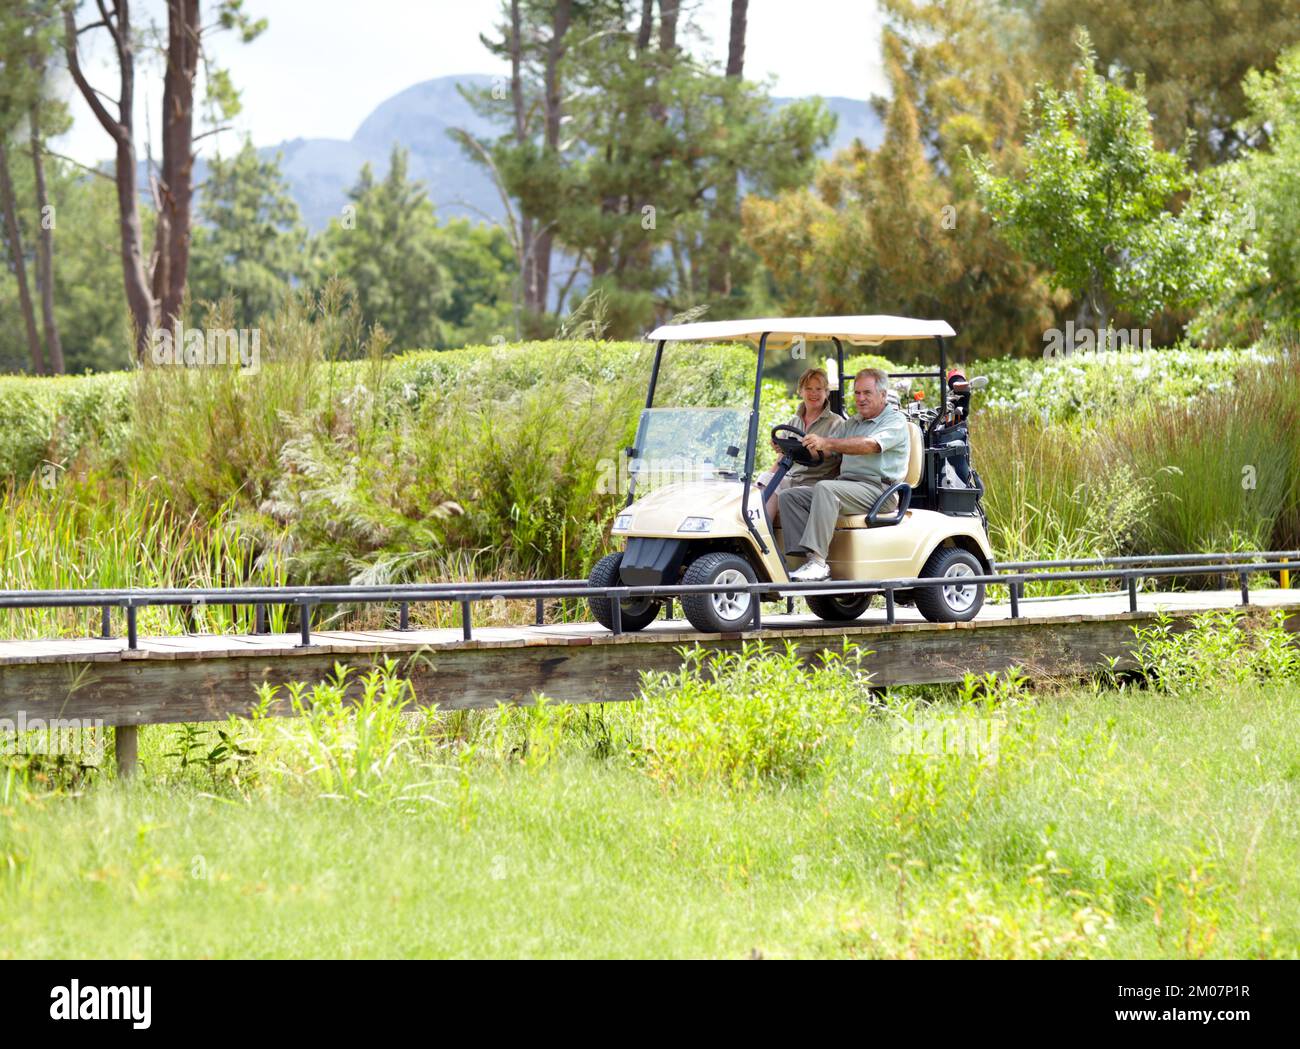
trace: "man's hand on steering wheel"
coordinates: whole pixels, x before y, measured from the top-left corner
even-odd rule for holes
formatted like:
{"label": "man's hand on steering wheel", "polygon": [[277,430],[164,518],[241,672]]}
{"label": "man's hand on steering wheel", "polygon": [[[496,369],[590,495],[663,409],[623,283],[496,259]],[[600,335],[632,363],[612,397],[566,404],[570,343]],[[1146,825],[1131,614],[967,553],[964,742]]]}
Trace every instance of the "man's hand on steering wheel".
{"label": "man's hand on steering wheel", "polygon": [[780,451],[795,463],[806,465],[815,465],[825,460],[824,453],[807,446],[807,437],[802,431],[787,425],[781,425],[773,428],[771,436]]}
{"label": "man's hand on steering wheel", "polygon": [[816,453],[824,453],[829,450],[830,440],[826,437],[814,434],[808,434],[803,438],[801,443],[811,452]]}

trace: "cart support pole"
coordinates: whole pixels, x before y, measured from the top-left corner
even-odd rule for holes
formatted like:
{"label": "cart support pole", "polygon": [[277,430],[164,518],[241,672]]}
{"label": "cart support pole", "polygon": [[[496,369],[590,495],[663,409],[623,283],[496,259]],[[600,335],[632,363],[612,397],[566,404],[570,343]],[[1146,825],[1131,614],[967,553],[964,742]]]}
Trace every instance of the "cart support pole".
{"label": "cart support pole", "polygon": [[742,481],[742,517],[761,554],[768,554],[768,549],[766,543],[756,527],[748,512],[751,484],[754,472],[761,394],[761,387],[766,345],[770,333],[765,332],[761,335],[758,347],[753,400],[748,429],[744,471]]}

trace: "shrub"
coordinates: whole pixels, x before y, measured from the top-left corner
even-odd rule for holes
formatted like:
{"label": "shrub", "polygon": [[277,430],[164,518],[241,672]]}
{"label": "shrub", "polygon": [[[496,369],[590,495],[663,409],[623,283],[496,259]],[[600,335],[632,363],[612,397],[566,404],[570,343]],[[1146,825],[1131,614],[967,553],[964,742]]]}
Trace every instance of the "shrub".
{"label": "shrub", "polygon": [[843,749],[852,746],[857,721],[869,707],[869,675],[861,665],[867,653],[846,642],[843,652],[823,654],[819,666],[806,666],[792,641],[780,653],[759,642],[746,643],[740,652],[723,652],[699,648],[683,649],[685,663],[677,673],[644,674],[631,753],[636,765],[661,784],[716,783],[731,788],[750,788],[761,784],[802,780],[826,768]]}
{"label": "shrub", "polygon": [[[279,736],[274,749],[275,773],[321,797],[359,801],[371,800],[389,802],[400,798],[407,786],[402,775],[408,763],[398,762],[401,754],[416,743],[416,735],[408,730],[403,714],[416,698],[410,681],[397,675],[395,662],[390,660],[361,676],[355,689],[349,689],[350,666],[336,665],[334,677],[309,688],[302,682],[289,683],[285,690],[294,719],[278,724]],[[259,688],[259,708],[253,715],[254,726],[280,697],[280,687],[264,685]]]}
{"label": "shrub", "polygon": [[1180,695],[1227,683],[1241,684],[1256,680],[1296,680],[1300,675],[1300,648],[1294,635],[1286,627],[1288,612],[1276,608],[1269,613],[1267,624],[1247,631],[1245,613],[1236,609],[1206,611],[1193,617],[1189,628],[1177,631],[1172,617],[1161,611],[1152,627],[1133,627],[1137,643],[1133,655],[1145,677],[1159,690]]}

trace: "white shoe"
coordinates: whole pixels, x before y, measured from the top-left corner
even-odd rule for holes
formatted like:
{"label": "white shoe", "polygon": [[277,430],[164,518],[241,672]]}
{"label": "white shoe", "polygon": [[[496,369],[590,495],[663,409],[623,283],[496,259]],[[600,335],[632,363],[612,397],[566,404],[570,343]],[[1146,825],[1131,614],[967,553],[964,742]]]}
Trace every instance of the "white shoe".
{"label": "white shoe", "polygon": [[810,582],[823,581],[830,578],[830,572],[829,567],[825,562],[809,560],[802,566],[791,573],[790,577],[792,581],[803,582]]}

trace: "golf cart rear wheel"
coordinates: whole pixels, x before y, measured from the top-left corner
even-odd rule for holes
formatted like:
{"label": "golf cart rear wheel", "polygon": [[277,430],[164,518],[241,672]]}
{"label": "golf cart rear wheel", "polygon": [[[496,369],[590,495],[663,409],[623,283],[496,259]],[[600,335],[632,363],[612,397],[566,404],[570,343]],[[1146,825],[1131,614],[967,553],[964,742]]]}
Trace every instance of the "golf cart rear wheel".
{"label": "golf cart rear wheel", "polygon": [[[686,618],[699,631],[713,633],[743,630],[752,622],[753,606],[759,595],[741,590],[733,592],[690,594],[682,595],[681,600]],[[746,560],[734,554],[715,552],[704,554],[689,564],[682,579],[684,585],[730,584],[743,585],[757,581],[754,570]]]}
{"label": "golf cart rear wheel", "polygon": [[[661,605],[659,601],[651,598],[638,598],[621,601],[620,606],[622,631],[641,631],[659,616]],[[621,586],[620,569],[623,554],[619,552],[608,555],[597,562],[589,576],[589,584],[596,587]],[[588,603],[594,618],[607,629],[613,630],[612,601],[606,598],[590,597]]]}
{"label": "golf cart rear wheel", "polygon": [[983,575],[983,567],[977,558],[967,551],[956,547],[941,547],[931,555],[921,573],[921,577],[951,579],[953,583],[939,587],[917,587],[914,592],[916,607],[929,622],[963,622],[973,619],[982,606],[985,588],[983,584],[961,583],[962,578]]}
{"label": "golf cart rear wheel", "polygon": [[805,599],[810,610],[821,619],[834,622],[854,620],[861,616],[870,605],[872,600],[873,594],[839,594],[835,595],[820,595],[810,596]]}

